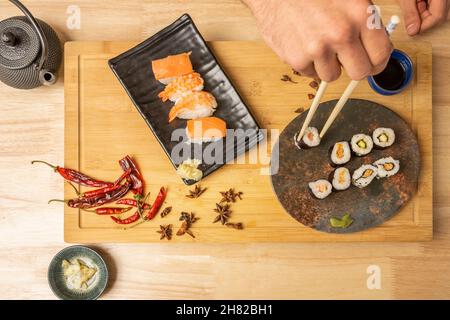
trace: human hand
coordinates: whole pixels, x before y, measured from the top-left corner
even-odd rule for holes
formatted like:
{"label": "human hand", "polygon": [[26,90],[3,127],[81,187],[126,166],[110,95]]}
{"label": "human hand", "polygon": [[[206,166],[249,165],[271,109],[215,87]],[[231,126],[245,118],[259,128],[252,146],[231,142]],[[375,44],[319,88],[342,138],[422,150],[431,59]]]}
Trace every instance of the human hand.
{"label": "human hand", "polygon": [[386,66],[393,48],[389,38],[382,26],[378,29],[369,29],[367,25],[368,16],[367,11],[372,2],[368,0],[282,0],[243,0],[253,12],[266,42],[276,52],[280,58],[301,74],[326,81],[333,81],[339,78],[342,66],[353,80],[360,80],[370,75],[380,73]]}
{"label": "human hand", "polygon": [[407,33],[411,36],[417,35],[445,22],[449,18],[450,0],[399,0],[399,2],[403,12]]}

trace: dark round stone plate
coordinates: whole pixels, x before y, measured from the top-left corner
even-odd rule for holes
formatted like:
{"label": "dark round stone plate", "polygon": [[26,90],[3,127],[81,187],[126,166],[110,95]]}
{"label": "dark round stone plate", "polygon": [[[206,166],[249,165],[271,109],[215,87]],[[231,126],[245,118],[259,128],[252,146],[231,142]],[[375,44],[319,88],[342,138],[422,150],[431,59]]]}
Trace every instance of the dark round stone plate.
{"label": "dark round stone plate", "polygon": [[[420,168],[420,156],[418,143],[416,137],[404,120],[388,108],[370,101],[351,99],[347,103],[326,135],[320,146],[302,151],[295,146],[294,135],[298,132],[306,117],[307,111],[300,115],[289,124],[281,134],[272,154],[271,162],[272,184],[279,201],[289,214],[304,225],[327,233],[350,233],[365,230],[379,225],[394,215],[410,200],[417,190],[417,184]],[[396,134],[396,143],[386,150],[374,150],[368,156],[360,158],[353,156],[351,161],[345,166],[352,172],[363,164],[372,163],[378,159],[391,156],[400,161],[400,172],[392,177],[373,181],[368,187],[361,189],[354,187],[342,192],[334,192],[324,200],[315,199],[309,191],[308,183],[320,179],[327,179],[334,168],[330,165],[329,150],[337,141],[349,141],[353,135],[360,133],[370,134],[378,127],[392,128]],[[320,104],[310,126],[317,127],[320,131],[338,100],[334,100]],[[330,217],[342,217],[345,213],[349,213],[354,222],[348,228],[333,228],[330,224]]]}

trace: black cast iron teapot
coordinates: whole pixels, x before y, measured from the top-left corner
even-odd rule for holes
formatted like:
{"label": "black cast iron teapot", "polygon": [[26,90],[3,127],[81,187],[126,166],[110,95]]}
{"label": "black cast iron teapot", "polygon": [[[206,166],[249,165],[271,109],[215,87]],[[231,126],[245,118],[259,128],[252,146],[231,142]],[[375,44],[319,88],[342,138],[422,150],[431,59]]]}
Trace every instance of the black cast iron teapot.
{"label": "black cast iron teapot", "polygon": [[62,51],[60,42],[56,33],[49,25],[39,19],[35,19],[27,8],[17,0],[8,0],[21,10],[25,16],[18,16],[9,18],[0,22],[0,81],[9,86],[20,89],[31,89],[43,85],[53,85],[56,81],[56,74],[61,63]]}

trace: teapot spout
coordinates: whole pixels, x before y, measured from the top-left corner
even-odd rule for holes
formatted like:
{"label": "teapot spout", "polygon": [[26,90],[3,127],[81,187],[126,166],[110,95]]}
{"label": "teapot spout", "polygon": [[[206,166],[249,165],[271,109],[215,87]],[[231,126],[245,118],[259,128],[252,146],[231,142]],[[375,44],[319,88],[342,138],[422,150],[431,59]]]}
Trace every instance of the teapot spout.
{"label": "teapot spout", "polygon": [[42,84],[45,85],[49,86],[55,84],[57,79],[56,75],[55,73],[45,69],[42,69],[39,73],[39,79]]}

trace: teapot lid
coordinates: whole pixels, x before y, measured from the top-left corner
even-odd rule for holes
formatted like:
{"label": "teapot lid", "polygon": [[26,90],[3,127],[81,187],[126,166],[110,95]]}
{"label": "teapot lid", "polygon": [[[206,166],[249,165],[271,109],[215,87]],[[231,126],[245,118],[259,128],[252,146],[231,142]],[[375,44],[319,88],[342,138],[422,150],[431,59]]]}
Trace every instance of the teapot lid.
{"label": "teapot lid", "polygon": [[21,69],[30,65],[38,56],[41,47],[38,36],[33,28],[25,17],[13,17],[0,22],[0,65],[9,69]]}

